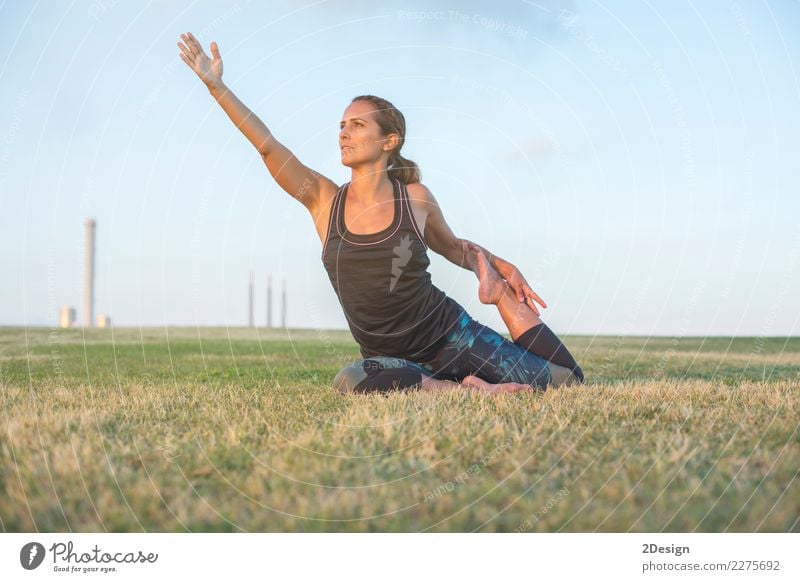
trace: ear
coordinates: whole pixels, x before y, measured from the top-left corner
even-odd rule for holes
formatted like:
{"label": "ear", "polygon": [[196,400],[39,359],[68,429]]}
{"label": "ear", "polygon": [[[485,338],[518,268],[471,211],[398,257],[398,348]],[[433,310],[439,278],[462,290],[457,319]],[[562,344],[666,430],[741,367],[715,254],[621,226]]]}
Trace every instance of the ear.
{"label": "ear", "polygon": [[385,139],[382,147],[383,151],[390,151],[396,149],[399,142],[398,134],[394,133],[390,133]]}

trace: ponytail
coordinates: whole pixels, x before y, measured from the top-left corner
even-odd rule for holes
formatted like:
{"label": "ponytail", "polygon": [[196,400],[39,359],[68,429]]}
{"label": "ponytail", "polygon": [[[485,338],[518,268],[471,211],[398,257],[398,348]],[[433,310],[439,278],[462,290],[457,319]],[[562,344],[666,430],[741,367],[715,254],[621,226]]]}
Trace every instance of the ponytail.
{"label": "ponytail", "polygon": [[351,102],[360,101],[366,101],[374,106],[376,119],[384,135],[394,133],[398,135],[398,145],[392,152],[387,161],[387,173],[389,177],[397,179],[405,184],[419,183],[421,179],[420,169],[416,163],[401,156],[400,151],[405,141],[406,126],[403,114],[390,102],[382,98],[372,95],[363,95],[353,98]]}
{"label": "ponytail", "polygon": [[398,153],[399,147],[392,152],[389,158],[388,163],[387,172],[390,178],[394,178],[405,184],[419,183],[421,180],[421,173],[416,163],[403,157]]}

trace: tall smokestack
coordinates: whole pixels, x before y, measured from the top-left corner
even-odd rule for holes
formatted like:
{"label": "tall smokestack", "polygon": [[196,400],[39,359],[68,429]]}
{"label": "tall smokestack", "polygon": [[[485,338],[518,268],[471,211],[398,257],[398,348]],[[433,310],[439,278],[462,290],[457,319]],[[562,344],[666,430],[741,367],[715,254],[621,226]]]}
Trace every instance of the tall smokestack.
{"label": "tall smokestack", "polygon": [[254,325],[254,311],[253,307],[254,295],[254,276],[251,270],[249,274],[248,299],[248,326],[252,328]]}
{"label": "tall smokestack", "polygon": [[286,280],[284,277],[283,281],[282,296],[282,327],[285,329],[287,326],[287,299],[286,284]]}
{"label": "tall smokestack", "polygon": [[96,221],[90,217],[85,220],[85,260],[84,283],[83,322],[83,327],[92,327],[94,319],[94,262],[95,240],[95,233]]}
{"label": "tall smokestack", "polygon": [[267,296],[267,327],[270,328],[272,327],[272,277],[270,276],[268,277]]}

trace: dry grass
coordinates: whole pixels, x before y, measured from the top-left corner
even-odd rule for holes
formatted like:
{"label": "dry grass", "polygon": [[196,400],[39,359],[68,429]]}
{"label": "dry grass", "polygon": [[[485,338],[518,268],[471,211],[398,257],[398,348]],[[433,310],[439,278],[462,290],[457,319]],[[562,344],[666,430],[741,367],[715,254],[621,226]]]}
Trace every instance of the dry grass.
{"label": "dry grass", "polygon": [[797,531],[800,514],[798,407],[800,403],[797,339],[729,339],[567,338],[567,343],[583,364],[589,384],[582,387],[487,397],[472,391],[342,397],[327,385],[339,367],[358,353],[347,333],[282,331],[165,329],[96,331],[0,330],[0,404],[0,524],[5,531]]}

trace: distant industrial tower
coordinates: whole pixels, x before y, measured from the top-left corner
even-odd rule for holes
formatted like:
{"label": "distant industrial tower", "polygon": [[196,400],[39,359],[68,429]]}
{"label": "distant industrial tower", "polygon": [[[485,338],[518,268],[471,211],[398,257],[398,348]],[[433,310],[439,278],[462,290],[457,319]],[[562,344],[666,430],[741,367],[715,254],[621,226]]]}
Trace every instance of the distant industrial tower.
{"label": "distant industrial tower", "polygon": [[85,260],[84,283],[83,324],[84,327],[92,327],[94,319],[94,262],[95,240],[95,232],[96,222],[92,217],[85,219]]}
{"label": "distant industrial tower", "polygon": [[69,306],[64,306],[60,308],[59,320],[59,324],[61,328],[69,328],[74,326],[75,322],[75,309]]}
{"label": "distant industrial tower", "polygon": [[272,277],[270,276],[268,277],[267,292],[267,328],[272,328]]}
{"label": "distant industrial tower", "polygon": [[248,300],[248,327],[254,327],[254,275],[251,270],[249,273]]}
{"label": "distant industrial tower", "polygon": [[286,284],[286,280],[284,277],[283,281],[282,296],[282,327],[285,329],[287,326],[287,295]]}

